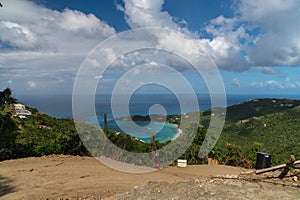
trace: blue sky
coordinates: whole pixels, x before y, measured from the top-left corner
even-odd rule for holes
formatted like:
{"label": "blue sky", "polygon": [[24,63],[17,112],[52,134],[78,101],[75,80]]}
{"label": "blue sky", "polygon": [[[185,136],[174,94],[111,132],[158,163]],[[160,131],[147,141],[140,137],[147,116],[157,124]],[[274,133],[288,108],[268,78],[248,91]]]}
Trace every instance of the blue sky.
{"label": "blue sky", "polygon": [[[9,86],[14,90],[15,94],[35,94],[50,93],[71,94],[73,87],[74,81],[79,68],[83,63],[91,60],[88,55],[93,48],[113,35],[136,28],[153,27],[167,28],[176,31],[175,37],[156,32],[153,36],[157,42],[157,47],[182,55],[202,67],[203,73],[210,73],[211,68],[203,63],[197,56],[203,52],[211,58],[220,71],[227,93],[236,94],[300,94],[300,2],[296,0],[284,0],[246,1],[234,0],[230,1],[220,0],[107,0],[100,1],[91,0],[1,0],[3,6],[0,10],[0,84],[2,88]],[[111,91],[118,80],[127,71],[134,68],[137,63],[148,64],[142,71],[136,69],[124,85],[124,89],[132,87],[137,83],[133,79],[142,80],[152,76],[159,77],[158,79],[173,80],[176,85],[176,79],[173,75],[158,64],[168,65],[184,75],[197,93],[206,93],[205,85],[188,65],[162,53],[144,52],[134,53],[122,56],[103,74],[99,74],[97,70],[92,71],[93,77],[99,80],[98,90],[105,93]],[[122,40],[119,49],[132,44],[144,45],[141,41],[135,40],[133,36],[129,41]],[[109,58],[116,54],[115,49],[107,49],[102,57]],[[181,92],[185,92],[184,86],[178,86]],[[93,60],[94,64],[102,60]],[[154,87],[151,92],[159,89]]]}

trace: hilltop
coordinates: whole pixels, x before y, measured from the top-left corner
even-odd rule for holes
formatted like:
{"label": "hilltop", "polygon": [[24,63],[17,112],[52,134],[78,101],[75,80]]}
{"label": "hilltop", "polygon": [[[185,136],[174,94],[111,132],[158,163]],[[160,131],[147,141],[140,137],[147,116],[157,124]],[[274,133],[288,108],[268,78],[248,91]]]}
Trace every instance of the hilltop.
{"label": "hilltop", "polygon": [[257,117],[266,115],[274,113],[277,113],[289,110],[300,105],[300,100],[282,99],[269,98],[266,98],[262,99],[257,99],[251,100],[234,105],[228,107],[227,110],[226,119],[230,121],[234,121],[241,120],[253,117]]}

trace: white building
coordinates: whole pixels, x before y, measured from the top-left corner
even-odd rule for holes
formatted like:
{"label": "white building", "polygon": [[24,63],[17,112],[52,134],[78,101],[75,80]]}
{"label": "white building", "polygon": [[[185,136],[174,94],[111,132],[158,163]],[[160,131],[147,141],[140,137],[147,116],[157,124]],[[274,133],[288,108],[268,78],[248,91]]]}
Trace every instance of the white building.
{"label": "white building", "polygon": [[15,111],[16,110],[25,110],[26,109],[25,105],[21,104],[14,104]]}
{"label": "white building", "polygon": [[26,116],[31,116],[32,114],[30,111],[26,110],[16,110],[16,115],[19,116],[21,115]]}
{"label": "white building", "polygon": [[15,112],[15,116],[18,116],[20,118],[26,118],[26,116],[31,116],[32,114],[30,111],[26,110],[26,109],[25,105],[21,104],[14,104]]}

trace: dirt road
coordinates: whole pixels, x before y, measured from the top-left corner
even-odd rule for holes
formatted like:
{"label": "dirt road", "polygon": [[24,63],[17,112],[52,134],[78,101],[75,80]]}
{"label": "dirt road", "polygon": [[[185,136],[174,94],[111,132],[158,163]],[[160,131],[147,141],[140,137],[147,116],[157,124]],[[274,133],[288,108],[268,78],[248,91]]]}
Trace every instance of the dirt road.
{"label": "dirt road", "polygon": [[[224,175],[238,175],[243,169],[225,166],[209,166],[205,165],[197,166],[188,166],[187,168],[169,167],[151,173],[135,174],[127,173],[114,170],[105,166],[95,159],[88,157],[60,156],[49,156],[38,158],[28,158],[15,160],[11,160],[0,162],[0,199],[101,199],[108,198],[113,199],[117,198],[122,199],[134,199],[138,196],[134,192],[140,190],[147,193],[144,186],[149,184],[149,188],[156,184],[161,184],[162,188],[173,188],[167,184],[176,186],[182,184],[201,183],[207,181],[209,176]],[[294,195],[294,190],[300,192],[300,188],[292,188],[292,195]],[[143,195],[144,199],[152,199],[149,197]],[[168,190],[160,189],[167,192]],[[118,196],[115,194],[123,194]],[[160,199],[159,195],[156,199]],[[296,193],[300,196],[300,193]]]}

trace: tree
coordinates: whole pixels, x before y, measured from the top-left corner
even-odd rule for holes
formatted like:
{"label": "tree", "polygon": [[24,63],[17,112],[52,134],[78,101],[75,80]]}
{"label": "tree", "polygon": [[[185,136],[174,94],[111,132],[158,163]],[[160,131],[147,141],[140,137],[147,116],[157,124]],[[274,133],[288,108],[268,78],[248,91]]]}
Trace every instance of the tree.
{"label": "tree", "polygon": [[0,90],[0,104],[7,103],[15,103],[16,101],[17,100],[10,95],[12,95],[12,91],[8,86],[7,88],[2,91],[2,93]]}
{"label": "tree", "polygon": [[0,105],[2,105],[3,104],[5,100],[4,99],[4,94],[1,90],[0,92]]}
{"label": "tree", "polygon": [[9,115],[0,115],[0,138],[1,136],[0,145],[0,161],[3,160],[8,159],[13,157],[14,155],[15,142],[17,134],[17,127],[15,123],[11,118]]}

